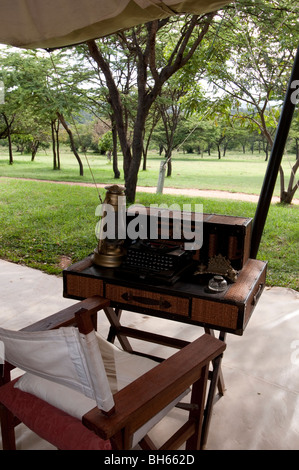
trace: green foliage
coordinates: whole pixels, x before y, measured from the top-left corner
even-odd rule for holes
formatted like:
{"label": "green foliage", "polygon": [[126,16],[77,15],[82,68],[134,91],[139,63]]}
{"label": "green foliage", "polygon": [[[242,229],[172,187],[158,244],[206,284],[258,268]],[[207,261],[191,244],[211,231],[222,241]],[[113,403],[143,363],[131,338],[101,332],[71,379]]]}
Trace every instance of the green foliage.
{"label": "green foliage", "polygon": [[42,270],[52,274],[60,272],[59,263],[62,256],[67,256],[75,260],[82,259],[92,248],[95,242],[93,230],[96,220],[94,213],[97,202],[95,190],[91,191],[83,204],[81,188],[63,186],[58,188],[46,183],[28,183],[20,182],[1,182],[1,233],[0,238],[1,242],[0,257]]}
{"label": "green foliage", "polygon": [[[246,153],[234,150],[227,151],[226,156],[219,161],[216,151],[198,153],[198,148],[194,147],[194,152],[190,154],[184,153],[183,149],[173,152],[173,170],[172,177],[165,179],[165,187],[188,188],[223,190],[234,192],[242,192],[252,194],[259,194],[261,189],[267,165],[263,152],[259,153],[257,146],[254,153],[249,152],[249,147],[246,147]],[[16,155],[14,165],[7,165],[7,149],[0,147],[0,176],[36,178],[44,180],[71,181],[93,183],[93,179],[89,170],[84,172],[83,178],[78,175],[76,163],[68,147],[64,147],[61,151],[62,166],[59,172],[53,170],[51,153],[44,151],[40,152],[33,162],[25,155]],[[107,158],[87,151],[86,157],[97,183],[108,184],[116,184],[111,166],[107,164]],[[149,151],[147,171],[141,171],[139,175],[139,185],[156,187],[157,183],[161,157],[156,149]],[[283,167],[287,176],[290,172],[290,166],[295,160],[295,155],[291,154],[283,159]],[[279,196],[279,181],[277,181],[274,195]],[[125,184],[122,174],[118,184]],[[121,158],[119,162],[120,168],[122,164]],[[87,166],[86,160],[84,157],[85,165]]]}
{"label": "green foliage", "polygon": [[[42,270],[51,274],[62,274],[61,260],[67,256],[73,263],[89,255],[95,247],[97,242],[94,231],[97,220],[95,210],[99,202],[97,191],[93,188],[37,182],[27,182],[7,179],[1,181],[0,205],[1,209],[0,240],[0,257],[4,259]],[[268,269],[267,284],[299,289],[298,278],[298,259],[299,239],[298,235],[299,217],[299,206],[276,205],[271,205],[257,258],[268,261]],[[177,196],[137,193],[137,202],[144,205],[157,204],[191,204],[192,209],[197,204],[203,204],[204,212],[253,217],[256,209],[256,204],[229,200],[193,198],[186,196]],[[102,198],[105,191],[101,190]]]}
{"label": "green foliage", "polygon": [[[215,15],[204,36],[204,40],[193,50],[193,45],[201,33],[207,17],[203,15],[197,19],[197,24],[186,41],[184,35],[194,17],[186,16],[172,17],[157,23],[157,35],[148,40],[148,25],[136,27],[97,41],[99,50],[111,73],[120,105],[118,114],[111,110],[111,94],[100,66],[92,60],[86,44],[50,53],[2,48],[0,60],[0,80],[5,84],[5,103],[0,105],[0,139],[5,141],[11,132],[13,142],[21,152],[29,152],[34,142],[34,150],[48,147],[52,141],[50,124],[61,112],[75,137],[75,146],[80,152],[98,151],[99,138],[110,128],[116,128],[115,117],[122,114],[127,147],[119,141],[129,161],[122,168],[128,168],[137,155],[140,159],[142,149],[145,163],[147,149],[163,145],[167,155],[176,158],[174,150],[179,148],[188,154],[206,156],[217,150],[219,158],[224,158],[228,149],[241,150],[263,148],[267,153],[273,139],[280,113],[280,108],[290,74],[294,55],[299,41],[298,17],[299,11],[298,2],[269,0],[237,0],[221,10]],[[289,149],[298,154],[298,113],[291,128]],[[134,133],[142,120],[136,117],[146,108],[148,112],[147,120],[137,139]],[[101,138],[100,153],[111,149],[111,141],[109,133]],[[98,133],[87,123],[92,115],[97,123],[105,122],[105,129]],[[188,61],[174,73],[170,73],[172,66],[183,62],[187,56]],[[60,142],[69,142],[69,136],[59,131]],[[143,166],[137,160],[133,166],[136,171]],[[188,184],[196,184],[192,171]],[[138,174],[139,183],[146,176]],[[157,91],[157,100],[150,104]],[[140,92],[144,89],[142,103]]]}
{"label": "green foliage", "polygon": [[[227,7],[224,11],[220,30],[218,36],[213,43],[213,53],[207,67],[206,77],[210,84],[210,93],[216,93],[220,90],[231,102],[230,109],[234,110],[234,115],[242,120],[248,120],[264,134],[270,142],[273,137],[279,116],[279,104],[283,98],[290,75],[294,55],[297,49],[299,38],[298,22],[299,5],[287,0],[282,2],[268,1],[249,2],[241,0]],[[214,103],[218,100],[214,98]]]}
{"label": "green foliage", "polygon": [[[184,91],[184,96],[180,99],[186,117],[195,112],[208,118],[214,112],[224,115],[233,108],[238,109],[242,100],[248,98],[252,92],[250,109],[252,113],[265,99],[275,101],[282,98],[291,67],[291,57],[298,43],[298,30],[297,25],[298,7],[289,1],[285,0],[278,5],[272,1],[249,2],[241,0],[227,7],[216,16],[204,40],[184,67],[178,70],[171,80],[173,87]],[[55,114],[56,108],[67,114],[72,110],[79,97],[84,98],[85,105],[98,114],[100,108],[107,117],[111,109],[107,102],[108,92],[102,76],[91,68],[86,60],[87,52],[85,44],[75,49],[60,51],[50,54],[27,51],[16,52],[5,48],[0,61],[1,78],[5,83],[7,107],[11,104],[22,105],[22,113],[28,106],[37,108],[38,120],[44,115]],[[132,50],[134,39],[130,31],[125,36],[113,35],[101,41],[101,49],[110,66],[112,72],[119,76],[118,85],[131,127],[136,105],[136,64]],[[187,19],[182,16],[179,20],[175,18],[158,32],[155,55],[157,71],[170,60],[176,40],[185,26]],[[139,35],[140,47],[144,51],[146,47],[145,30],[140,26],[134,33]],[[277,117],[271,112],[266,117],[271,128],[277,122]],[[207,89],[207,82],[201,79],[208,80],[215,87]],[[185,54],[190,51],[192,40],[186,49]],[[152,84],[153,78],[149,72],[149,83]],[[225,93],[219,91],[226,86]],[[193,37],[199,32],[195,29]]]}
{"label": "green foliage", "polygon": [[104,155],[107,152],[112,152],[113,148],[113,142],[112,135],[112,131],[108,131],[100,138],[98,144],[98,148],[100,152],[100,154]]}

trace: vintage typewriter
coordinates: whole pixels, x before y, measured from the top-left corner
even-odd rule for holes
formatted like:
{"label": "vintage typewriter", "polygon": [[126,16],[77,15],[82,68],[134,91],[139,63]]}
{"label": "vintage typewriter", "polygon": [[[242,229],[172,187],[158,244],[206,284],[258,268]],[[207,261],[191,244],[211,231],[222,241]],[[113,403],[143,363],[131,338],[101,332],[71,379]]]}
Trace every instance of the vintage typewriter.
{"label": "vintage typewriter", "polygon": [[[209,280],[216,274],[222,275],[230,282],[234,282],[245,264],[249,257],[251,228],[252,223],[251,219],[246,218],[213,214],[203,214],[203,242],[200,248],[194,250],[190,249],[184,250],[186,239],[192,241],[192,237],[196,229],[197,222],[193,213],[191,213],[190,235],[187,230],[183,231],[184,217],[189,221],[190,215],[182,213],[178,214],[182,229],[181,238],[173,237],[173,227],[175,223],[175,212],[172,217],[156,217],[151,207],[144,219],[144,225],[150,227],[152,216],[158,221],[158,235],[156,239],[150,237],[150,232],[146,234],[148,238],[139,239],[134,243],[127,244],[127,254],[120,268],[115,269],[122,277],[127,277],[146,280],[150,282],[172,284],[183,277],[199,284],[208,284]],[[136,216],[128,214],[128,223]],[[165,238],[165,233],[169,234],[169,238]]]}
{"label": "vintage typewriter", "polygon": [[128,247],[126,256],[122,264],[117,270],[117,274],[124,276],[128,276],[155,283],[160,283],[173,284],[193,265],[192,258],[192,252],[183,250],[180,246],[174,244],[160,242],[162,241],[137,240]]}

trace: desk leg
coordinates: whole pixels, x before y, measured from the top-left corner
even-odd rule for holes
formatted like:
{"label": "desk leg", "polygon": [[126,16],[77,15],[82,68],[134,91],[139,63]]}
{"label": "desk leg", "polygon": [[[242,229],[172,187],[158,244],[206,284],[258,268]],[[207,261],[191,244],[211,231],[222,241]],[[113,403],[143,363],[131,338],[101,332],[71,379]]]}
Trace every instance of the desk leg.
{"label": "desk leg", "polygon": [[[219,394],[221,397],[224,393],[225,388],[224,383],[221,367],[222,356],[221,356],[212,361],[213,370],[212,371],[211,378],[204,415],[203,425],[202,430],[201,445],[201,449],[205,449],[207,442],[208,435],[211,418],[214,401],[215,397],[216,387],[218,387]],[[226,333],[220,331],[219,339],[225,342]],[[206,333],[215,336],[214,331],[208,328],[204,328]]]}
{"label": "desk leg", "polygon": [[[221,368],[220,368],[219,372],[218,383],[217,383],[219,395],[222,396],[224,395],[225,389],[224,379],[223,374]],[[213,330],[209,328],[205,328],[205,332],[215,337],[215,335],[214,330]],[[219,337],[220,340],[225,341],[226,333],[222,332],[220,332]]]}
{"label": "desk leg", "polygon": [[214,401],[216,387],[219,380],[219,373],[221,369],[221,365],[222,355],[213,361],[213,371],[211,381],[207,398],[207,401],[204,413],[204,417],[202,429],[201,444],[201,449],[204,450],[206,446],[207,442],[209,429]]}
{"label": "desk leg", "polygon": [[109,321],[111,326],[109,334],[109,336],[113,337],[117,336],[118,339],[123,349],[128,352],[132,352],[133,350],[126,336],[124,335],[119,334],[118,331],[120,331],[121,325],[119,319],[119,318],[121,311],[122,310],[118,311],[118,315],[117,315],[112,307],[105,307],[104,311]]}
{"label": "desk leg", "polygon": [[[218,389],[220,396],[223,396],[225,391],[225,387],[223,375],[221,366],[219,370],[218,388]],[[220,331],[219,338],[221,341],[225,342],[226,337],[226,333]]]}

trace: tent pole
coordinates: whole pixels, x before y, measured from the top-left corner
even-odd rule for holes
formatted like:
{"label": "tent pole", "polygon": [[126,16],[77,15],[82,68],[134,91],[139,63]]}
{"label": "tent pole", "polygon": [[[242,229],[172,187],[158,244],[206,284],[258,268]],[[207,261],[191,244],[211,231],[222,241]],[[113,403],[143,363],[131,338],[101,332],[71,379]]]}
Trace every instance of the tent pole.
{"label": "tent pole", "polygon": [[[282,109],[275,137],[261,191],[253,223],[251,247],[251,258],[256,258],[258,251],[260,242],[265,224],[280,166],[294,111],[296,103],[296,98],[298,97],[299,93],[297,89],[299,84],[299,45],[297,51],[297,52]],[[294,83],[295,79],[298,82]]]}

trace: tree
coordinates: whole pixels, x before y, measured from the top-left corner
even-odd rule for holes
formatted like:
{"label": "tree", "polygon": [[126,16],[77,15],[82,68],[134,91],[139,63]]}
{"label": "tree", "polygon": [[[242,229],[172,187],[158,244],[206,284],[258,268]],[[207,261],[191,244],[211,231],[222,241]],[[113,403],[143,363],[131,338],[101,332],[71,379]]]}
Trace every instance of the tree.
{"label": "tree", "polygon": [[178,89],[174,89],[168,88],[167,96],[164,97],[163,101],[160,102],[159,107],[163,124],[165,139],[165,143],[164,147],[165,151],[165,166],[167,166],[167,177],[171,176],[172,170],[172,152],[175,147],[182,142],[175,142],[176,132],[181,116],[181,107],[179,101],[180,96],[184,93],[183,90]]}
{"label": "tree", "polygon": [[293,121],[292,126],[290,130],[290,136],[293,141],[293,145],[295,152],[296,156],[296,160],[299,160],[299,114],[297,111],[297,115]]}
{"label": "tree", "polygon": [[146,122],[146,126],[144,130],[143,147],[143,166],[142,168],[144,172],[147,168],[147,155],[150,144],[153,139],[154,132],[161,118],[159,108],[157,104],[158,103],[154,103],[149,112],[149,114]]}
{"label": "tree", "polygon": [[[299,181],[296,182],[296,172],[299,167],[299,115],[298,111],[293,122],[293,125],[290,131],[290,137],[294,140],[296,157],[295,162],[291,169],[290,177],[287,190],[283,195],[283,201],[290,204],[295,193],[299,186]],[[283,177],[282,172],[280,172],[280,176]],[[281,181],[281,186],[283,183]]]}
{"label": "tree", "polygon": [[0,121],[0,138],[3,139],[8,139],[9,151],[9,164],[13,165],[13,163],[12,141],[11,136],[13,123],[14,123],[15,116],[13,113],[10,117],[5,110],[1,112]]}
{"label": "tree", "polygon": [[[81,95],[78,89],[78,84],[82,79],[82,75],[76,66],[68,66],[69,60],[69,56],[67,52],[61,52],[43,59],[44,73],[44,81],[41,85],[40,89],[35,91],[36,101],[36,106],[43,109],[50,117],[52,129],[52,136],[56,135],[56,145],[58,161],[58,169],[60,168],[59,153],[59,123],[63,126],[69,137],[71,149],[78,163],[80,176],[83,176],[84,172],[83,164],[76,146],[73,131],[68,121],[71,123],[76,131],[76,125],[74,119],[74,115],[80,111],[82,105],[81,100]],[[53,145],[54,163],[55,161],[55,143],[53,139]],[[68,73],[64,74],[67,66]]]}
{"label": "tree", "polygon": [[[81,93],[84,95],[85,105],[89,110],[97,119],[97,127],[100,131],[98,138],[107,132],[111,130],[113,144],[112,155],[114,178],[120,178],[120,172],[118,168],[118,141],[115,121],[114,112],[110,104],[109,92],[105,84],[105,80],[101,73],[97,65],[90,56],[88,50],[81,45],[76,47],[76,63],[78,63],[81,71],[84,70],[85,82],[89,85],[81,89]],[[120,92],[124,95],[128,95],[130,89],[131,75],[133,72],[131,64],[124,64],[122,59],[118,60],[118,54],[116,53],[114,44],[111,37],[103,39],[102,47],[105,49],[105,55],[108,61],[118,75],[117,83],[120,88]],[[128,119],[128,100],[126,100],[127,109],[126,112],[126,122]],[[128,127],[127,121],[126,126]]]}
{"label": "tree", "polygon": [[[141,26],[136,27],[127,32],[121,32],[113,36],[115,42],[114,47],[117,51],[126,51],[131,59],[136,64],[137,96],[137,104],[134,116],[132,143],[130,142],[126,125],[126,108],[124,98],[119,91],[117,84],[117,77],[113,76],[113,72],[102,46],[103,41],[89,41],[87,45],[91,56],[98,66],[105,78],[120,144],[123,155],[127,202],[133,202],[135,197],[138,174],[142,156],[144,131],[147,117],[152,105],[160,94],[164,85],[170,77],[187,64],[207,33],[214,17],[215,13],[200,16],[185,17],[184,21],[171,18],[153,21]],[[172,44],[168,41],[169,47],[172,46],[167,55],[163,57],[161,53],[161,44],[170,34],[172,38]]]}
{"label": "tree", "polygon": [[[13,133],[20,134],[20,121],[17,117],[25,110],[26,102],[26,96],[23,89],[20,85],[20,80],[21,58],[19,55],[15,54],[11,56],[4,53],[0,63],[2,67],[2,72],[1,81],[4,85],[5,91],[5,99],[3,103],[1,100],[0,107],[0,139],[8,139],[9,155],[9,163],[13,165],[12,137]],[[25,82],[28,78],[28,69],[25,69],[22,75]]]}
{"label": "tree", "polygon": [[184,152],[191,153],[195,151],[203,156],[203,152],[207,151],[209,156],[212,148],[215,144],[215,125],[213,121],[203,118],[203,116],[196,113],[188,118],[188,127],[185,133],[185,137],[182,145]]}
{"label": "tree", "polygon": [[[253,4],[241,1],[226,9],[226,19],[223,23],[219,35],[219,41],[214,45],[218,57],[209,64],[207,77],[214,86],[214,92],[222,90],[225,95],[231,97],[231,108],[235,110],[235,116],[243,120],[250,120],[266,138],[270,149],[273,144],[274,131],[277,125],[279,113],[279,105],[285,93],[299,39],[298,28],[298,20],[299,6],[288,0],[284,0],[280,2],[259,0]],[[285,189],[283,169],[280,165],[281,201],[290,202],[298,185]],[[296,164],[291,171],[293,175],[297,169]],[[241,103],[246,105],[246,111],[241,107]],[[226,50],[223,49],[223,43],[227,44]],[[229,59],[227,53],[227,48],[230,48]]]}
{"label": "tree", "polygon": [[99,139],[98,146],[101,154],[112,153],[113,149],[113,136],[111,131],[108,131]]}
{"label": "tree", "polygon": [[48,126],[48,123],[44,123],[40,120],[36,121],[32,115],[31,109],[29,107],[28,112],[23,112],[20,124],[18,127],[20,134],[13,133],[12,138],[12,143],[16,145],[18,152],[25,153],[31,153],[31,161],[34,161],[36,156],[39,149],[45,149],[49,147],[50,138]]}
{"label": "tree", "polygon": [[[4,138],[8,138],[10,153],[10,163],[13,162],[11,143],[11,137],[12,133],[22,134],[26,124],[26,119],[29,115],[29,121],[39,122],[38,126],[51,126],[54,168],[59,169],[59,147],[58,134],[59,130],[58,121],[65,127],[72,142],[73,136],[67,121],[81,106],[80,96],[76,88],[76,84],[80,78],[75,68],[67,70],[69,74],[65,75],[65,67],[68,62],[64,52],[57,52],[51,56],[35,51],[26,51],[16,52],[8,48],[3,53],[0,63],[4,71],[3,80],[5,87],[5,103],[0,105],[0,114],[2,118],[3,125],[0,124],[0,135]],[[73,143],[72,147],[79,164],[80,174],[83,175],[83,165]]]}

